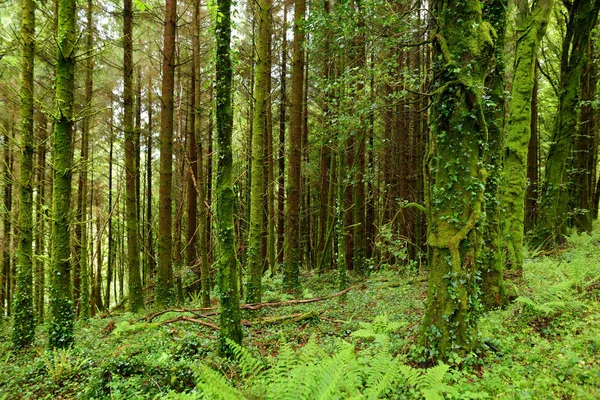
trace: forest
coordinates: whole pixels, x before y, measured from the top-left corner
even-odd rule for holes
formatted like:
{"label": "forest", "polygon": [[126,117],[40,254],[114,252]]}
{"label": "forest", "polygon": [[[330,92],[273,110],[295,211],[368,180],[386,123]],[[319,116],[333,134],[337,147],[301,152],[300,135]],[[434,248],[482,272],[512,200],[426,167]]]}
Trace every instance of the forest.
{"label": "forest", "polygon": [[17,399],[594,399],[600,398],[600,252],[598,144],[600,140],[600,0],[0,0],[0,400]]}

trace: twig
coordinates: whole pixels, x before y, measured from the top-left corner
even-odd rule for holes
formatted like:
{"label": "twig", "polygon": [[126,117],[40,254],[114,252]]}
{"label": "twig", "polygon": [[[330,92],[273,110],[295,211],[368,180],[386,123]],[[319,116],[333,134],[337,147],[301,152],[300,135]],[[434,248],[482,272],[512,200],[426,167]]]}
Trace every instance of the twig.
{"label": "twig", "polygon": [[178,317],[168,320],[161,322],[160,325],[164,325],[182,321],[193,322],[210,328],[218,331],[222,328],[214,324],[208,322],[193,318],[184,316],[178,316]]}

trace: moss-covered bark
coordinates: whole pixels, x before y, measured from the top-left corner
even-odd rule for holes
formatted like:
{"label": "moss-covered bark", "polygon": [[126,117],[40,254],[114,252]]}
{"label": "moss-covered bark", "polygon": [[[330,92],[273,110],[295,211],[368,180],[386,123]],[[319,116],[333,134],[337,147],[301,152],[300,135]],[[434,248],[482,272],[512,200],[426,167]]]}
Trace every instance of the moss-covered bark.
{"label": "moss-covered bark", "polygon": [[511,97],[510,111],[507,122],[506,133],[506,139],[503,152],[503,170],[500,199],[502,208],[501,227],[502,247],[505,263],[509,268],[522,269],[523,258],[522,252],[524,229],[524,198],[526,187],[527,159],[528,145],[531,134],[531,100],[535,77],[534,70],[539,44],[545,33],[553,0],[543,0],[535,2],[531,10],[527,0],[519,0],[517,4],[519,15],[517,22],[517,31],[519,35],[517,42]]}
{"label": "moss-covered bark", "polygon": [[537,246],[549,247],[561,239],[566,232],[568,216],[570,174],[568,160],[571,154],[574,135],[577,131],[577,122],[582,71],[584,65],[586,48],[590,38],[591,32],[596,23],[600,6],[600,0],[583,0],[566,4],[568,11],[569,18],[565,37],[563,41],[561,60],[558,109],[556,114],[549,152],[546,163],[544,184],[542,190],[538,222],[533,242]]}
{"label": "moss-covered bark", "polygon": [[496,36],[494,52],[494,63],[485,80],[486,90],[489,99],[484,105],[484,111],[488,132],[488,139],[486,155],[486,166],[488,173],[485,189],[485,206],[486,216],[483,226],[483,237],[484,243],[481,256],[481,287],[483,295],[482,302],[487,309],[502,306],[505,300],[505,292],[502,277],[502,269],[503,265],[499,247],[500,208],[498,198],[498,190],[500,181],[502,149],[504,138],[504,129],[505,107],[506,102],[504,77],[505,73],[505,65],[504,48],[508,0],[489,0],[484,3],[484,19],[490,23],[496,32]]}
{"label": "moss-covered bark", "polygon": [[218,18],[215,29],[216,41],[216,114],[218,155],[216,184],[217,204],[216,226],[219,249],[218,268],[220,295],[221,349],[222,353],[228,353],[227,338],[241,345],[242,340],[241,315],[239,306],[238,265],[235,248],[233,211],[236,196],[233,191],[232,180],[233,157],[232,150],[232,136],[233,118],[231,86],[232,82],[232,68],[230,54],[231,28],[231,0],[218,0],[217,5]]}
{"label": "moss-covered bark", "polygon": [[35,38],[35,0],[23,0],[21,31],[22,46],[21,63],[20,112],[21,122],[21,150],[19,181],[18,237],[16,287],[14,301],[13,343],[18,349],[33,344],[35,330],[33,301],[33,259],[32,254],[33,232],[33,175],[34,135],[33,107],[34,99],[34,60]]}
{"label": "moss-covered bark", "polygon": [[289,138],[288,145],[288,161],[289,165],[286,194],[287,198],[285,216],[284,276],[283,283],[287,291],[297,293],[300,287],[300,271],[303,253],[300,238],[301,163],[302,145],[302,132],[303,86],[305,51],[304,53],[304,20],[306,5],[305,0],[295,0],[294,17],[294,33],[292,71]]}
{"label": "moss-covered bark", "polygon": [[195,93],[195,105],[194,132],[197,143],[197,147],[196,151],[197,157],[196,163],[197,177],[198,226],[193,228],[197,229],[198,241],[198,246],[197,257],[200,263],[201,287],[202,302],[204,307],[210,306],[210,278],[208,254],[208,249],[207,216],[208,212],[206,204],[206,193],[207,189],[205,181],[202,142],[201,138],[202,126],[200,102],[202,91],[200,48],[200,0],[196,0],[194,6],[194,20],[193,47],[195,71],[195,83],[194,87]]}
{"label": "moss-covered bark", "polygon": [[476,316],[479,304],[476,263],[481,249],[481,223],[484,206],[484,190],[487,172],[485,167],[484,150],[487,139],[487,129],[484,116],[484,80],[493,55],[495,34],[491,24],[482,20],[481,4],[476,0],[458,2],[434,1],[432,5],[437,23],[432,34],[434,41],[434,91],[430,125],[431,132],[427,158],[430,178],[426,199],[428,215],[428,244],[430,248],[430,272],[427,304],[422,330],[422,343],[429,351],[429,358],[445,359],[453,352],[461,355],[469,352],[475,345]]}
{"label": "moss-covered bark", "polygon": [[73,327],[74,317],[71,293],[71,257],[69,243],[69,230],[71,218],[72,139],[73,115],[74,79],[76,31],[76,0],[58,0],[58,52],[56,68],[56,103],[54,135],[54,161],[52,228],[52,274],[50,294],[50,310],[51,318],[48,335],[50,348],[68,348],[73,342]]}
{"label": "moss-covered bark", "polygon": [[248,302],[261,302],[261,285],[264,259],[261,253],[263,225],[264,164],[264,156],[266,121],[266,107],[269,94],[267,90],[267,74],[271,74],[267,68],[270,51],[269,47],[271,31],[270,0],[255,0],[255,5],[258,22],[258,31],[256,37],[256,54],[253,96],[254,101],[252,133],[251,188],[248,257],[248,268],[249,272],[246,297]]}
{"label": "moss-covered bark", "polygon": [[136,180],[137,176],[135,147],[140,132],[134,128],[133,87],[133,17],[132,0],[124,0],[123,24],[124,52],[123,67],[124,65],[123,115],[124,131],[126,194],[125,192],[126,212],[127,252],[129,304],[131,312],[137,312],[144,307],[140,269],[140,259],[138,235],[138,212]]}
{"label": "moss-covered bark", "polygon": [[172,256],[172,175],[173,153],[173,120],[175,65],[175,45],[177,0],[166,0],[163,59],[160,141],[160,171],[159,204],[158,258],[158,271],[156,285],[156,301],[158,305],[170,305],[174,299]]}

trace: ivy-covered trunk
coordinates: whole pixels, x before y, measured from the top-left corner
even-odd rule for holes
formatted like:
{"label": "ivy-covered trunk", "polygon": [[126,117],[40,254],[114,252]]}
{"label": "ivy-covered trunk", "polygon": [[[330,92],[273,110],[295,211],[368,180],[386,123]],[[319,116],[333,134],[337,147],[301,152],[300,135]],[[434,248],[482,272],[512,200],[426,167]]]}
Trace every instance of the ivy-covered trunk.
{"label": "ivy-covered trunk", "polygon": [[58,51],[56,69],[56,102],[54,136],[54,161],[52,228],[52,272],[50,296],[50,309],[51,319],[48,338],[50,348],[68,348],[73,342],[73,327],[74,317],[71,293],[71,256],[69,242],[69,229],[71,213],[72,143],[75,53],[76,35],[76,0],[58,0],[58,33],[57,37]]}
{"label": "ivy-covered trunk", "polygon": [[558,109],[556,114],[550,147],[546,163],[544,184],[542,190],[539,217],[534,240],[536,246],[550,247],[566,233],[568,216],[570,173],[568,160],[571,155],[574,134],[577,130],[579,99],[582,72],[585,60],[586,49],[592,30],[596,23],[600,4],[600,0],[581,0],[566,4],[569,18],[565,37],[563,41],[561,60]]}
{"label": "ivy-covered trunk", "polygon": [[476,0],[468,0],[459,2],[435,0],[431,6],[437,22],[431,35],[434,39],[433,93],[430,126],[431,131],[427,159],[430,177],[426,199],[428,218],[428,239],[431,269],[426,310],[422,331],[422,343],[429,351],[428,357],[435,359],[447,359],[451,351],[460,355],[468,352],[475,346],[476,315],[478,308],[477,261],[481,248],[481,223],[484,206],[484,193],[486,174],[484,151],[487,140],[487,129],[484,114],[484,81],[493,55],[495,34],[491,25],[482,19],[481,3]]}
{"label": "ivy-covered trunk", "polygon": [[263,225],[264,164],[264,154],[266,119],[266,106],[269,95],[266,91],[267,75],[271,73],[267,69],[269,54],[269,38],[271,34],[270,5],[270,0],[256,0],[255,4],[258,21],[258,30],[256,38],[256,61],[253,93],[254,101],[252,132],[251,184],[248,256],[248,269],[249,273],[247,285],[247,302],[261,302],[261,286],[264,258],[261,253]]}
{"label": "ivy-covered trunk", "polygon": [[524,198],[526,187],[526,182],[528,145],[531,134],[531,101],[535,75],[534,70],[539,44],[545,33],[553,0],[546,0],[536,1],[532,10],[526,0],[518,0],[517,5],[519,11],[517,23],[517,31],[519,35],[517,42],[511,99],[510,112],[508,117],[503,155],[504,162],[500,198],[502,210],[501,224],[501,233],[503,254],[506,258],[504,262],[509,268],[521,269],[523,262],[522,252],[524,228]]}
{"label": "ivy-covered trunk", "polygon": [[234,204],[236,197],[233,191],[232,180],[233,157],[232,150],[232,139],[233,117],[231,88],[232,84],[232,68],[230,54],[231,28],[231,0],[217,0],[217,12],[221,17],[217,19],[215,30],[216,40],[216,114],[218,155],[216,184],[217,206],[216,224],[219,249],[218,262],[218,271],[220,294],[220,317],[221,327],[220,336],[222,353],[229,353],[226,340],[232,340],[240,345],[242,340],[241,315],[239,305],[238,268],[234,238],[234,220],[233,216]]}
{"label": "ivy-covered trunk", "polygon": [[34,111],[34,60],[35,38],[35,0],[24,0],[21,29],[22,43],[21,66],[20,108],[21,124],[21,149],[19,184],[18,236],[16,288],[14,302],[14,317],[13,342],[18,349],[33,344],[35,329],[33,303],[33,260],[32,253],[33,231],[33,175],[34,131],[33,115]]}
{"label": "ivy-covered trunk", "polygon": [[487,309],[502,306],[505,300],[505,292],[502,277],[502,257],[500,256],[499,241],[500,210],[498,198],[498,189],[500,180],[502,149],[504,138],[504,123],[506,98],[504,77],[505,73],[504,48],[508,0],[489,0],[484,3],[484,17],[492,26],[496,33],[494,56],[494,63],[486,78],[485,83],[488,100],[484,105],[484,111],[488,132],[488,143],[485,161],[488,172],[485,189],[485,206],[486,216],[483,226],[483,237],[484,243],[481,256],[481,285],[483,297],[482,302]]}

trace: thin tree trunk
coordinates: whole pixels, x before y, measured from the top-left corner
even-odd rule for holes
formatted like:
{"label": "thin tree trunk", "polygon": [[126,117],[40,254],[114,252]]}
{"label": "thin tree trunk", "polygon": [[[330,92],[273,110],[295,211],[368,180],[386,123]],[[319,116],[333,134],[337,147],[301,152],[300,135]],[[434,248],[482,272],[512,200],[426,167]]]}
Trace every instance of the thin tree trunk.
{"label": "thin tree trunk", "polygon": [[600,5],[600,0],[582,0],[577,2],[567,4],[569,19],[567,23],[566,35],[563,41],[560,76],[558,107],[553,129],[550,148],[546,162],[544,185],[541,193],[540,210],[534,240],[534,245],[548,248],[558,241],[562,241],[567,228],[570,173],[568,160],[571,155],[574,134],[577,130],[577,122],[579,98],[582,71],[584,66],[585,54],[592,30],[596,24]]}
{"label": "thin tree trunk", "polygon": [[174,298],[172,275],[172,178],[173,134],[173,101],[175,70],[175,58],[176,12],[177,0],[166,0],[165,24],[164,37],[162,94],[161,111],[160,148],[160,177],[159,200],[158,266],[158,273],[156,287],[156,303],[160,306],[170,305]]}
{"label": "thin tree trunk", "polygon": [[538,70],[536,64],[534,74],[534,81],[531,102],[531,135],[528,143],[527,166],[527,187],[525,203],[525,219],[524,228],[525,232],[533,230],[537,219],[539,176],[539,156],[538,133],[538,111],[537,102],[538,80]]}
{"label": "thin tree trunk", "polygon": [[288,158],[289,166],[287,188],[287,198],[285,220],[284,274],[283,283],[286,290],[298,294],[300,286],[300,271],[302,263],[302,251],[300,239],[300,198],[302,139],[303,82],[304,72],[304,20],[306,5],[305,0],[295,0],[294,19],[294,32],[291,95]]}
{"label": "thin tree trunk", "polygon": [[124,57],[123,61],[124,71],[123,108],[125,159],[125,176],[126,184],[125,193],[126,211],[127,251],[129,306],[131,311],[135,313],[143,309],[144,305],[140,272],[140,261],[138,235],[138,227],[139,223],[138,216],[137,180],[138,174],[136,168],[136,144],[138,140],[138,133],[134,127],[133,80],[133,17],[132,0],[124,0],[123,28],[124,42]]}
{"label": "thin tree trunk", "polygon": [[230,54],[231,30],[231,0],[217,0],[217,13],[221,16],[217,19],[215,32],[216,40],[216,113],[218,149],[217,178],[216,184],[217,196],[217,235],[219,246],[219,257],[218,261],[220,298],[220,320],[221,324],[220,339],[221,353],[231,354],[226,340],[231,340],[241,345],[242,340],[241,317],[239,305],[238,276],[238,263],[236,258],[233,214],[235,198],[232,183],[232,169],[233,165],[232,142],[233,115],[232,104],[232,68]]}
{"label": "thin tree trunk", "polygon": [[517,6],[519,10],[519,17],[517,23],[519,31],[523,33],[517,41],[510,110],[507,121],[506,132],[506,139],[503,151],[503,161],[504,165],[500,193],[500,202],[504,213],[501,218],[500,235],[502,239],[501,246],[506,257],[503,263],[509,268],[521,270],[523,261],[522,253],[524,224],[524,199],[526,184],[526,173],[528,142],[531,135],[531,100],[534,83],[534,65],[537,55],[539,44],[545,33],[553,0],[545,0],[536,2],[531,11],[527,0],[519,0]]}
{"label": "thin tree trunk", "polygon": [[247,301],[252,303],[261,301],[261,285],[263,269],[263,258],[261,252],[263,234],[264,162],[266,119],[266,110],[268,95],[267,90],[267,75],[271,72],[267,70],[269,54],[269,38],[271,31],[270,9],[271,7],[270,0],[256,0],[255,4],[258,21],[258,34],[256,38],[256,62],[253,97],[255,102],[254,107],[252,130],[251,190],[249,239],[248,254],[248,269],[249,273],[247,285]]}
{"label": "thin tree trunk", "polygon": [[287,81],[287,2],[283,1],[283,8],[282,45],[281,72],[280,78],[279,131],[279,144],[278,167],[278,234],[277,249],[278,257],[277,261],[280,266],[284,262],[284,242],[285,238],[284,234],[285,208],[285,149],[287,93],[286,85]]}

